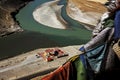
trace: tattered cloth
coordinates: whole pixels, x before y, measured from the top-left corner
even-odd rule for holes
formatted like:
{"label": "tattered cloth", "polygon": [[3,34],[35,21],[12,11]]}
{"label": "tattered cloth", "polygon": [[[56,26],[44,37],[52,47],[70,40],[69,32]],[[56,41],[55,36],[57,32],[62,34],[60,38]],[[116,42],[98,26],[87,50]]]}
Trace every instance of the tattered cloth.
{"label": "tattered cloth", "polygon": [[41,79],[42,80],[86,80],[87,76],[86,78],[86,71],[82,62],[79,57],[79,55],[75,56],[74,56],[70,58],[67,62],[58,68],[54,71],[50,73]]}

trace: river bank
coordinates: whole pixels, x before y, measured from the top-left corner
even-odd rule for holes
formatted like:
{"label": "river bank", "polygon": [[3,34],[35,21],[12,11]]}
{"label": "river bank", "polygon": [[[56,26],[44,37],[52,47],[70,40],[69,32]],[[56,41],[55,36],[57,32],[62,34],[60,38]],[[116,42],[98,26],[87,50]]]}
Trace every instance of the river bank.
{"label": "river bank", "polygon": [[4,0],[0,1],[0,37],[6,36],[16,32],[20,32],[24,30],[20,27],[18,22],[15,17],[16,15],[19,11],[21,9],[31,1],[33,0],[24,0],[26,1],[18,0],[17,1],[11,0]]}

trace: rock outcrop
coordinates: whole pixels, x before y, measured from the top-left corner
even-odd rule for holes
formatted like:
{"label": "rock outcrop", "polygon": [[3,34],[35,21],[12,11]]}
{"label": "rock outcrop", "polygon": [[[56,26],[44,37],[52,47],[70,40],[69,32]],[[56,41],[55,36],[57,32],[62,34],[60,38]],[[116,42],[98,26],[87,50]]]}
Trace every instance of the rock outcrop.
{"label": "rock outcrop", "polygon": [[0,3],[0,36],[3,36],[17,31],[21,31],[22,29],[21,30],[17,22],[14,17],[15,17],[15,14],[17,14],[20,8],[21,8],[26,5],[29,1],[32,1],[30,0],[1,0]]}

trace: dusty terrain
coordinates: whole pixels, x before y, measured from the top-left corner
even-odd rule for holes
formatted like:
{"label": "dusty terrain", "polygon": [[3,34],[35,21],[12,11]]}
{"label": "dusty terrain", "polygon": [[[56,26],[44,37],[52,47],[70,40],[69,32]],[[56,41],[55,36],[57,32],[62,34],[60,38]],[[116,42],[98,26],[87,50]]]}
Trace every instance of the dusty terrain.
{"label": "dusty terrain", "polygon": [[101,1],[97,0],[68,0],[67,8],[66,11],[67,9],[67,14],[72,18],[80,22],[94,26],[96,26],[96,25],[98,22],[102,14],[107,11],[106,6],[105,8],[104,3],[107,1],[105,0],[99,0]]}

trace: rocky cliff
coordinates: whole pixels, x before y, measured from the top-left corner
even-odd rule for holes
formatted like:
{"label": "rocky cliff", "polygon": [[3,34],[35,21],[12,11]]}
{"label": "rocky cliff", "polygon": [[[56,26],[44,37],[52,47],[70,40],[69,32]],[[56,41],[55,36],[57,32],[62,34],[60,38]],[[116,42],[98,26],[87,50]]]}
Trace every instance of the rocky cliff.
{"label": "rocky cliff", "polygon": [[21,8],[25,5],[30,1],[32,0],[0,0],[0,36],[4,36],[4,35],[12,33],[17,31],[21,31],[22,29],[21,30],[18,24],[16,20],[15,22],[15,18],[14,18],[16,13],[18,12],[20,8]]}

